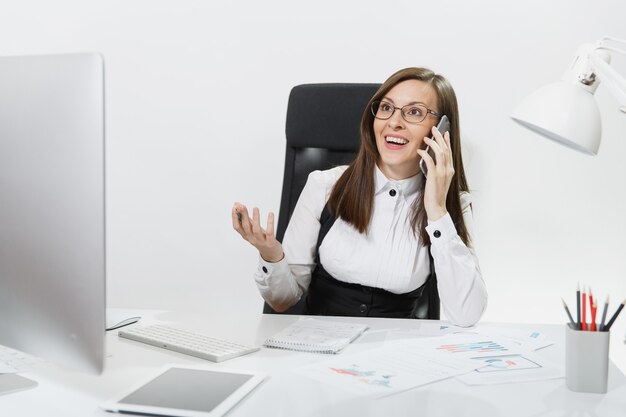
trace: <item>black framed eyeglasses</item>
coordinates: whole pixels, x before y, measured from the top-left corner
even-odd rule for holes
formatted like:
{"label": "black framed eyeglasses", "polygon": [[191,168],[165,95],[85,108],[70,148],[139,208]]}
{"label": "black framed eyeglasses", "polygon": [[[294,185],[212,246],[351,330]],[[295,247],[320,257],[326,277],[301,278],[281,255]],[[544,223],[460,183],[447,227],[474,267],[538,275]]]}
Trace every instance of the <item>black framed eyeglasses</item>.
{"label": "black framed eyeglasses", "polygon": [[438,118],[442,116],[442,115],[428,108],[423,104],[419,103],[411,104],[401,107],[397,107],[386,101],[374,101],[371,106],[371,112],[376,119],[387,120],[392,117],[396,110],[400,110],[401,116],[406,122],[415,124],[420,123],[430,114]]}

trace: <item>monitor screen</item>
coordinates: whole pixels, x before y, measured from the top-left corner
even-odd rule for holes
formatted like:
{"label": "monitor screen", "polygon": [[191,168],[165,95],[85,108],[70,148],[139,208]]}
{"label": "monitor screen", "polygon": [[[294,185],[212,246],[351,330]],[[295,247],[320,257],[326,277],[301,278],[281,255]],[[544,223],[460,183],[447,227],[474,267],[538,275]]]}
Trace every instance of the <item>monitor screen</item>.
{"label": "monitor screen", "polygon": [[105,184],[104,133],[104,64],[100,54],[56,55],[0,57],[0,344],[38,356],[72,369],[99,373],[103,369],[105,325]]}

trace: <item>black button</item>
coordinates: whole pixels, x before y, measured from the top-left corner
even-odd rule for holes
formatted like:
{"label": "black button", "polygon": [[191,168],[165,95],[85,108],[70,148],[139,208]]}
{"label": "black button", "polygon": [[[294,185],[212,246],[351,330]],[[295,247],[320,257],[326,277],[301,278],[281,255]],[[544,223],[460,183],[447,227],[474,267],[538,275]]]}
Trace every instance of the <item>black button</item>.
{"label": "black button", "polygon": [[365,304],[361,304],[359,310],[360,308],[360,312],[363,313],[367,311],[367,305]]}
{"label": "black button", "polygon": [[392,189],[389,191],[389,195],[392,197],[394,197],[396,194],[397,193],[395,189]]}
{"label": "black button", "polygon": [[262,269],[264,273],[267,273],[268,271],[266,267],[264,266],[263,265]]}
{"label": "black button", "polygon": [[435,230],[433,234],[435,238],[439,238],[441,236],[441,232],[439,230]]}

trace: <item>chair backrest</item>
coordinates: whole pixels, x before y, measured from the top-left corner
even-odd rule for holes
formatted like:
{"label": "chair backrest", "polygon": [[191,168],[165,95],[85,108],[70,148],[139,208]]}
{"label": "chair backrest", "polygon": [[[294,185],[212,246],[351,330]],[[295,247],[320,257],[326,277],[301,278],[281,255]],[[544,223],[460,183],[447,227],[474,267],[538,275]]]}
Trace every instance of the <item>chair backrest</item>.
{"label": "chair backrest", "polygon": [[286,132],[286,153],[282,195],[276,235],[281,242],[289,220],[310,172],[317,170],[322,170],[350,163],[356,155],[360,144],[360,136],[359,129],[362,113],[368,102],[380,86],[379,84],[307,84],[294,87],[290,93],[287,111]]}
{"label": "chair backrest", "polygon": [[[317,170],[325,170],[336,166],[349,164],[355,157],[360,145],[360,134],[359,130],[362,114],[370,99],[379,88],[380,84],[333,83],[331,84],[307,84],[294,87],[290,93],[287,111],[286,134],[286,152],[282,194],[276,234],[278,240],[282,241],[289,220],[310,172]],[[424,318],[439,318],[439,300],[435,284],[434,289],[436,300],[429,296],[428,306],[419,308]],[[285,314],[304,314],[304,297],[299,303],[287,310]],[[265,304],[263,313],[276,313],[269,305]]]}

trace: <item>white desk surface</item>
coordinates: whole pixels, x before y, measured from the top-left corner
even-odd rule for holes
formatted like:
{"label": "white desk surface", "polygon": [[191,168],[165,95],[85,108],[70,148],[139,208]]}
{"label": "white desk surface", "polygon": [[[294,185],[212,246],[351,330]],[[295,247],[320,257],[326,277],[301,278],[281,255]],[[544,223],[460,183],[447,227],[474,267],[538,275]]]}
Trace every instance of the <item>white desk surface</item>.
{"label": "white desk surface", "polygon": [[[571,392],[566,388],[564,379],[484,386],[467,386],[453,378],[380,399],[365,399],[289,371],[296,367],[325,359],[329,356],[263,348],[258,352],[218,364],[119,338],[114,330],[108,334],[105,372],[99,376],[68,372],[46,363],[40,364],[31,372],[22,374],[40,383],[36,388],[0,397],[0,416],[114,416],[99,409],[100,404],[144,379],[164,364],[177,364],[207,366],[213,369],[252,370],[267,373],[270,377],[226,415],[230,417],[247,416],[377,416],[470,416],[474,417],[507,416],[572,416],[609,417],[626,415],[626,378],[611,362],[608,394],[588,394]],[[203,317],[163,312],[151,318],[145,316],[141,323],[145,325],[160,322],[230,340],[260,345],[264,339],[296,320],[298,316],[262,315],[254,318],[219,320],[212,321]],[[540,331],[557,343],[537,352],[554,362],[564,362],[564,326],[528,324],[484,324],[480,325]],[[419,320],[335,318],[342,321],[366,322],[372,329],[409,329],[419,327]],[[356,351],[382,346],[385,332],[379,332],[379,336],[360,339],[345,352]]]}

